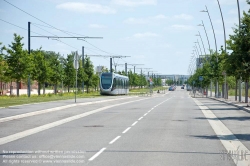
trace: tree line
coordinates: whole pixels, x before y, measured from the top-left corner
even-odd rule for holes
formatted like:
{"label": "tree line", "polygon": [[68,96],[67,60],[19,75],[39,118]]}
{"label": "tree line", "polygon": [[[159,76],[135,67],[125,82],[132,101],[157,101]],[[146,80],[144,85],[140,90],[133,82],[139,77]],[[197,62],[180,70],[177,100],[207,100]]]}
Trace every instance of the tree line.
{"label": "tree line", "polygon": [[[228,96],[228,89],[235,87],[236,92],[235,95],[237,95],[237,87],[241,82],[245,82],[245,98],[247,102],[248,94],[248,84],[250,76],[250,10],[247,12],[243,11],[243,16],[240,20],[241,24],[239,26],[233,27],[233,34],[229,35],[229,39],[226,41],[227,45],[227,49],[230,50],[230,53],[225,51],[225,47],[224,49],[222,45],[218,53],[211,50],[210,49],[211,55],[206,55],[205,60],[201,68],[197,68],[194,74],[189,78],[188,83],[193,86],[197,87],[208,88],[211,81],[215,84],[216,81],[218,81],[224,95]],[[225,77],[227,83],[226,87],[227,87],[225,92],[224,89]],[[199,76],[204,76],[202,81],[199,80]],[[250,0],[247,0],[247,3],[250,4]]]}
{"label": "tree line", "polygon": [[[46,51],[41,48],[35,50],[31,50],[30,54],[23,48],[24,44],[22,42],[23,37],[22,37],[14,33],[14,41],[7,46],[1,46],[0,53],[0,82],[16,82],[17,88],[17,96],[19,96],[19,83],[22,82],[28,83],[28,79],[35,80],[38,82],[38,95],[41,94],[40,90],[43,89],[43,95],[45,92],[45,87],[48,85],[52,85],[54,88],[54,93],[57,93],[58,85],[62,85],[67,88],[67,91],[70,92],[70,88],[75,86],[76,75],[76,71],[73,65],[75,52],[72,52],[65,58],[58,53],[51,51]],[[93,63],[87,55],[84,59],[84,65],[81,59],[79,61],[79,67],[77,73],[77,87],[79,91],[82,87],[84,81],[84,85],[88,94],[91,88],[98,89],[99,83],[99,77],[98,73],[95,73]],[[129,83],[131,87],[142,87],[148,85],[149,83],[144,75],[135,74],[130,71],[127,75],[128,75],[129,79]],[[160,80],[156,78],[154,80],[155,85],[161,85]],[[126,75],[125,71],[121,71],[120,74]],[[103,69],[103,72],[107,72],[107,69]]]}

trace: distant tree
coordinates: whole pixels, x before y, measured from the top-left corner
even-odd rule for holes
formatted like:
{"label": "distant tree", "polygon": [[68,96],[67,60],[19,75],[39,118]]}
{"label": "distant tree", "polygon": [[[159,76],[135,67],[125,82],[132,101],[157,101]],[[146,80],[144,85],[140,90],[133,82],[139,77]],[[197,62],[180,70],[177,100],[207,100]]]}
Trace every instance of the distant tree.
{"label": "distant tree", "polygon": [[84,70],[84,68],[82,66],[82,62],[83,61],[79,60],[79,67],[77,73],[77,81],[78,89],[79,91],[81,86],[82,88],[82,82],[83,84],[84,80],[87,80],[87,76],[88,77]]}
{"label": "distant tree", "polygon": [[49,68],[48,63],[49,63],[45,58],[44,51],[41,50],[41,47],[40,49],[33,51],[32,50],[33,60],[33,68],[31,76],[32,74],[32,79],[36,80],[38,83],[38,95],[40,95],[40,92],[41,86],[42,84],[44,88],[44,86],[46,81],[48,81],[49,77]]}
{"label": "distant tree", "polygon": [[98,74],[94,74],[92,78],[92,85],[96,92],[98,85],[99,87],[99,81],[100,79]]}
{"label": "distant tree", "polygon": [[85,63],[84,66],[84,71],[86,74],[87,76],[85,81],[84,79],[84,84],[85,84],[87,89],[87,93],[89,93],[89,88],[91,87],[92,83],[92,78],[94,74],[94,67],[89,57],[86,57],[84,63]]}
{"label": "distant tree", "polygon": [[64,72],[65,74],[64,83],[68,88],[68,92],[70,91],[70,87],[74,86],[75,80],[76,80],[75,75],[76,75],[75,72],[76,72],[73,65],[74,59],[74,54],[73,52],[70,54],[68,54],[66,59],[64,63]]}
{"label": "distant tree", "polygon": [[54,88],[54,92],[56,95],[57,91],[57,87],[58,83],[62,81],[63,77],[62,78],[63,72],[63,71],[60,58],[61,58],[60,54],[58,53],[56,53],[52,51],[46,51],[45,54],[45,56],[49,62],[50,69],[49,76],[49,81],[52,85],[53,83]]}

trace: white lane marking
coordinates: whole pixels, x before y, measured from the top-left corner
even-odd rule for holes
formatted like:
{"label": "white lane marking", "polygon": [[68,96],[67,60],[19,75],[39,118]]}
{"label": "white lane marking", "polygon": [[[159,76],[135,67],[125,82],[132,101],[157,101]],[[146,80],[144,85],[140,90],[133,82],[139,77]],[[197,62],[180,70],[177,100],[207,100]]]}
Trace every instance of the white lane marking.
{"label": "white lane marking", "polygon": [[138,124],[138,121],[136,121],[130,126],[134,126],[137,122]]}
{"label": "white lane marking", "polygon": [[[199,101],[197,99],[193,98],[194,102],[198,105],[201,110],[206,118],[219,139],[225,148],[226,148],[227,152],[232,151],[230,152],[249,152],[249,148],[248,150],[236,137],[224,124],[220,121],[208,107],[204,105]],[[245,166],[249,166],[250,164],[250,156],[248,155],[246,155],[246,159],[244,160],[238,160],[238,161],[234,159],[234,161],[236,165]],[[242,157],[243,156],[238,156],[235,158],[241,159]],[[231,136],[227,138],[229,139],[225,139],[225,136]],[[239,153],[237,154],[240,155]],[[233,157],[235,156],[230,156]]]}
{"label": "white lane marking", "polygon": [[109,144],[112,144],[122,136],[118,136],[112,140]]}
{"label": "white lane marking", "polygon": [[131,129],[131,127],[129,127],[122,132],[123,134],[127,132],[127,131]]}
{"label": "white lane marking", "polygon": [[[103,100],[90,102],[82,103],[72,104],[58,107],[46,109],[33,112],[26,113],[12,116],[3,118],[0,118],[0,123],[3,122],[9,121],[22,118],[28,117],[41,114],[52,112],[64,109],[73,107],[78,106],[88,105],[93,104],[106,102],[118,100],[127,99],[127,98],[117,98],[119,99],[115,99]],[[128,97],[128,98],[132,98],[133,97]]]}
{"label": "white lane marking", "polygon": [[145,113],[144,116],[145,116],[149,113]]}
{"label": "white lane marking", "polygon": [[139,120],[143,119],[143,117],[141,117],[137,120]]}
{"label": "white lane marking", "polygon": [[104,107],[94,110],[77,115],[73,116],[60,120],[47,124],[31,129],[20,132],[15,134],[0,138],[0,145],[2,145],[19,139],[22,138],[26,137],[33,134],[38,133],[45,130],[61,125],[75,120],[88,116],[95,113],[100,112],[109,108],[126,104],[138,101],[140,101],[148,99],[149,98],[143,98],[145,99],[141,99],[127,102],[117,104]]}
{"label": "white lane marking", "polygon": [[88,160],[91,161],[92,161],[97,157],[104,151],[105,151],[106,148],[103,148],[99,151],[93,156]]}

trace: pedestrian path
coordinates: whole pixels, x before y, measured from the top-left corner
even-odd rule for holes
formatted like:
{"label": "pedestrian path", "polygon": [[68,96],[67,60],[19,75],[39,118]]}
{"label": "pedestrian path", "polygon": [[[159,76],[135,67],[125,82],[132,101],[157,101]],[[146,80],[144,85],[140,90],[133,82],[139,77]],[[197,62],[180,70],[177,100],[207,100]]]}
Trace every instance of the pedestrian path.
{"label": "pedestrian path", "polygon": [[[245,102],[245,98],[246,97],[242,96],[242,100],[241,102],[237,101],[235,101],[235,96],[229,96],[228,99],[221,98],[217,98],[216,99],[215,94],[216,93],[212,92],[212,97],[210,97],[210,90],[208,93],[208,98],[212,98],[211,99],[219,101],[227,104],[232,105],[236,107],[238,107],[238,108],[250,113],[250,103],[245,103],[244,100]],[[206,95],[202,95],[202,94],[198,92],[197,91],[195,95],[194,95],[191,90],[189,94],[192,97],[199,98],[203,97],[206,98]],[[248,98],[248,101],[250,101],[250,98]],[[236,98],[239,99],[239,96]]]}

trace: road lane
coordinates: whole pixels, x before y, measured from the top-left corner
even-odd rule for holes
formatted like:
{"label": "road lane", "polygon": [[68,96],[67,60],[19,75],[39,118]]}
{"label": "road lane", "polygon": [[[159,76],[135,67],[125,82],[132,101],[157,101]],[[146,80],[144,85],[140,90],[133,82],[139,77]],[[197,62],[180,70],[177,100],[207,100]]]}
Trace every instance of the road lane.
{"label": "road lane", "polygon": [[177,91],[171,94],[175,97],[167,102],[155,108],[134,127],[130,129],[130,131],[121,137],[116,143],[109,146],[107,148],[101,155],[88,165],[141,165],[194,165],[236,165],[231,161],[221,160],[222,156],[220,152],[225,149],[219,140],[207,140],[196,138],[195,135],[204,135],[215,134],[208,123],[194,118],[204,116],[192,99],[188,97],[186,93],[181,91]]}
{"label": "road lane", "polygon": [[[124,127],[132,124],[139,117],[138,113],[144,108],[150,107],[155,103],[149,103],[145,101],[141,101],[140,103],[134,104],[130,104],[124,107],[118,107],[107,110],[96,114],[96,116],[89,116],[82,119],[76,120],[67,124],[64,124],[55,128],[44,131],[36,134],[1,146],[1,149],[8,150],[26,149],[39,150],[75,150],[83,150],[87,152],[91,155],[89,155],[87,153],[88,159],[102,147],[97,145],[105,145],[115,137],[117,133],[121,133],[121,128],[124,129]],[[160,97],[154,101],[158,100],[162,101],[162,97]],[[126,122],[126,125],[116,125],[120,123],[122,124]],[[142,97],[143,100],[148,98]],[[112,133],[117,130],[115,129],[119,130],[115,133]],[[83,135],[79,134],[81,133],[86,133]],[[141,117],[142,113],[139,113]],[[77,145],[81,143],[81,146]],[[107,139],[104,138],[107,137]]]}
{"label": "road lane", "polygon": [[[140,101],[108,108],[102,111],[61,125],[0,146],[0,151],[18,150],[45,151],[37,154],[44,155],[48,151],[60,151],[64,152],[68,151],[68,154],[75,155],[74,151],[78,151],[83,152],[80,159],[85,163],[74,164],[72,163],[60,163],[59,165],[118,165],[215,165],[235,165],[233,161],[229,161],[221,152],[226,150],[219,139],[205,139],[199,136],[207,136],[216,135],[200,109],[185,90],[177,90],[166,95],[158,94],[153,97],[138,97],[145,100]],[[38,115],[37,117],[48,115],[52,117],[64,118],[62,113],[60,116],[56,113],[49,115],[50,114]],[[25,118],[27,121],[26,125],[30,127],[35,122],[28,118]],[[107,106],[111,103],[101,104],[97,104],[95,108]],[[42,158],[47,162],[54,161],[57,159],[50,159]],[[79,108],[75,107],[77,115],[79,113]],[[3,164],[7,166],[13,164]],[[28,164],[18,164],[22,166]],[[58,153],[52,153],[52,156]]]}

